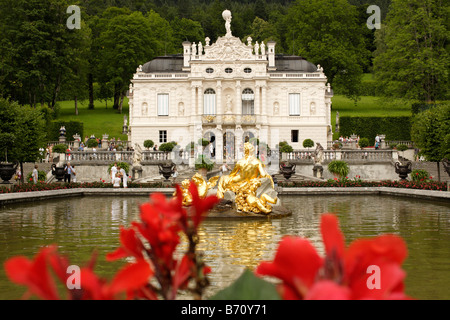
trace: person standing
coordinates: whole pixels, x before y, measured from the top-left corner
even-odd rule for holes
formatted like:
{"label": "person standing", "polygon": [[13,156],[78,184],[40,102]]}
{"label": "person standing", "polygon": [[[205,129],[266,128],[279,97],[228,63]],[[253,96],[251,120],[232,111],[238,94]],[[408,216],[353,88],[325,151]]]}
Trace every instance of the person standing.
{"label": "person standing", "polygon": [[127,184],[128,176],[123,167],[122,169],[121,167],[120,171],[121,177],[122,175],[123,188],[127,188]]}
{"label": "person standing", "polygon": [[32,175],[33,183],[36,184],[37,184],[38,180],[38,165],[35,165],[34,170],[33,168]]}
{"label": "person standing", "polygon": [[72,171],[71,169],[72,173],[71,176],[72,182],[76,183],[77,182],[76,175],[75,166],[72,166]]}
{"label": "person standing", "polygon": [[114,180],[118,171],[117,167],[117,163],[114,163],[114,165],[111,169],[111,183],[115,184],[114,183]]}
{"label": "person standing", "polygon": [[377,150],[379,148],[381,140],[380,136],[377,134],[375,138],[375,149]]}
{"label": "person standing", "polygon": [[65,173],[64,182],[66,182],[70,183],[71,181],[72,172],[72,168],[70,164],[70,162],[68,162],[65,167],[64,169]]}

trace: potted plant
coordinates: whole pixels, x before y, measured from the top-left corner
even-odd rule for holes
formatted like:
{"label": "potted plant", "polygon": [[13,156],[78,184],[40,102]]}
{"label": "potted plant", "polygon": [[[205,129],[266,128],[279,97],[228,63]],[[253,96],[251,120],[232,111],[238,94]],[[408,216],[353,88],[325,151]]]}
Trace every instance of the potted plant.
{"label": "potted plant", "polygon": [[348,176],[349,170],[348,164],[344,161],[340,160],[332,160],[328,165],[328,171],[334,175],[336,177],[334,178],[338,177],[341,179],[347,176]]}
{"label": "potted plant", "polygon": [[206,177],[207,172],[212,170],[212,169],[214,166],[214,162],[212,161],[208,158],[203,155],[199,155],[196,160],[195,163],[195,169],[198,170],[199,173]]}

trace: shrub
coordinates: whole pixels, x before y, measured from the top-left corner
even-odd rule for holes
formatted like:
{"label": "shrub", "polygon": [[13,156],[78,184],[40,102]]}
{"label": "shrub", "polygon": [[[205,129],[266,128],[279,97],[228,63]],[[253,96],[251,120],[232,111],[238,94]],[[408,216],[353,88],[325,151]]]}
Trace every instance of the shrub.
{"label": "shrub", "polygon": [[65,153],[68,148],[68,145],[66,144],[60,144],[53,146],[52,151],[52,152],[57,153]]}
{"label": "shrub", "polygon": [[203,168],[207,169],[207,171],[211,171],[214,166],[214,162],[212,161],[208,158],[203,155],[199,155],[196,160],[195,163],[195,169],[197,170]]}
{"label": "shrub", "polygon": [[93,139],[89,139],[87,142],[87,147],[90,148],[94,148],[98,146],[98,143],[96,139],[92,138]]}
{"label": "shrub", "polygon": [[143,144],[145,148],[150,149],[148,148],[152,148],[154,146],[154,142],[151,140],[145,140]]}
{"label": "shrub", "polygon": [[404,151],[408,149],[408,146],[404,144],[398,144],[396,147],[397,150],[400,151]]}
{"label": "shrub", "polygon": [[429,181],[430,179],[429,173],[427,171],[423,169],[416,169],[411,172],[411,176],[412,180],[416,182],[423,181]]}
{"label": "shrub", "polygon": [[50,122],[47,129],[47,136],[48,140],[53,141],[57,141],[59,138],[59,129],[64,126],[66,130],[66,141],[73,141],[74,139],[73,137],[77,132],[82,138],[84,134],[84,126],[83,122],[77,121],[71,121],[55,120]]}
{"label": "shrub", "polygon": [[314,146],[314,141],[310,139],[305,139],[303,142],[303,147],[308,148],[310,148]]}
{"label": "shrub", "polygon": [[358,143],[358,145],[362,148],[368,147],[369,145],[369,139],[367,138],[361,138]]}
{"label": "shrub", "polygon": [[206,146],[211,142],[207,139],[202,138],[198,140],[198,145],[202,145],[204,147]]}
{"label": "shrub", "polygon": [[279,149],[280,153],[288,153],[293,152],[293,150],[292,146],[291,146],[285,141],[279,143]]}
{"label": "shrub", "polygon": [[[43,181],[45,182],[47,178],[47,173],[44,171],[38,170],[38,181]],[[27,173],[26,182],[32,182],[32,172]]]}
{"label": "shrub", "polygon": [[349,172],[349,168],[347,163],[345,161],[337,160],[333,160],[328,164],[328,168],[329,172],[330,172],[341,177],[342,178],[347,176]]}
{"label": "shrub", "polygon": [[173,150],[173,149],[177,144],[178,143],[171,141],[173,142],[169,142],[161,144],[158,150],[161,151],[169,152]]}

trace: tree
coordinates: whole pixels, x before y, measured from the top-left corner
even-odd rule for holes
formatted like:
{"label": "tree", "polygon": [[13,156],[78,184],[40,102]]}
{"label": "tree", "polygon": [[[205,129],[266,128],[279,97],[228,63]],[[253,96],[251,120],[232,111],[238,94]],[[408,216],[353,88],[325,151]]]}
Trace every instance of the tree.
{"label": "tree", "polygon": [[39,102],[42,106],[45,102],[53,109],[55,105],[64,80],[64,76],[71,73],[70,66],[72,61],[74,46],[72,41],[73,33],[67,28],[66,23],[68,16],[66,12],[69,3],[65,0],[54,0],[32,1],[19,0],[15,1],[9,0],[0,0],[0,30],[2,35],[0,45],[2,75],[0,79],[4,91],[2,96],[8,96],[22,104],[28,104],[35,107]]}
{"label": "tree", "polygon": [[314,146],[314,141],[311,139],[305,139],[303,142],[303,147],[308,148],[310,148]]}
{"label": "tree", "polygon": [[366,26],[358,23],[358,14],[355,7],[351,5],[345,0],[297,0],[289,10],[287,16],[287,33],[293,41],[292,43],[287,42],[292,52],[301,56],[314,63],[322,66],[329,82],[342,93],[356,101],[358,97],[360,84],[364,65],[368,64],[370,52],[366,48],[364,33]]}
{"label": "tree", "polygon": [[[98,66],[102,74],[102,83],[111,82],[114,87],[114,106],[120,114],[122,110],[123,99],[129,86],[129,81],[135,72],[137,67],[154,57],[157,46],[149,20],[139,12],[135,12],[130,14],[125,13],[116,15],[106,21],[100,22],[105,28],[98,38],[99,54],[99,58]],[[104,19],[108,19],[108,12]]]}
{"label": "tree", "polygon": [[449,143],[450,135],[450,103],[447,102],[424,111],[414,116],[411,132],[412,139],[420,150],[420,154],[425,156],[426,160],[430,161],[437,162],[438,173],[440,181],[439,161],[450,156],[450,147]]}
{"label": "tree", "polygon": [[[0,137],[5,137],[4,133],[8,133],[14,140],[8,152],[8,160],[11,161],[19,162],[21,166],[21,172],[23,172],[23,162],[33,162],[40,158],[40,153],[39,148],[43,146],[45,142],[45,122],[42,117],[42,113],[38,110],[27,106],[21,106],[15,102],[0,98],[0,114],[2,121],[0,121]],[[0,159],[3,159],[3,155],[0,153]],[[22,184],[23,182],[23,174],[22,176]]]}
{"label": "tree", "polygon": [[440,99],[448,99],[448,94],[450,59],[448,48],[449,35],[448,31],[449,11],[445,2],[437,0],[393,0],[385,24],[376,33],[376,40],[377,48],[374,61],[374,70],[376,78],[381,84],[386,95],[416,99],[428,103],[432,103]]}

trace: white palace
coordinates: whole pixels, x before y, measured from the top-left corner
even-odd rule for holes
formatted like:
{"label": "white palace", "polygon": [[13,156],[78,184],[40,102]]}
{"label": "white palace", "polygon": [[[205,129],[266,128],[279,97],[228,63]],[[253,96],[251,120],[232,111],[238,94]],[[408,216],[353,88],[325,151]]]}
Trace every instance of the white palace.
{"label": "white palace", "polygon": [[331,99],[333,95],[322,68],[313,64],[298,56],[276,54],[276,43],[272,41],[256,43],[249,37],[246,44],[231,34],[231,12],[225,9],[223,16],[225,21],[226,35],[217,39],[212,45],[207,37],[204,43],[183,42],[183,54],[158,57],[139,67],[131,81],[129,93],[129,141],[142,147],[145,140],[152,139],[157,145],[174,140],[184,149],[192,140],[196,142],[203,137],[212,142],[216,159],[233,158],[240,158],[245,140],[254,137],[274,148],[281,141],[285,141],[295,149],[302,149],[302,142],[308,138],[325,146],[332,140],[331,117]]}

